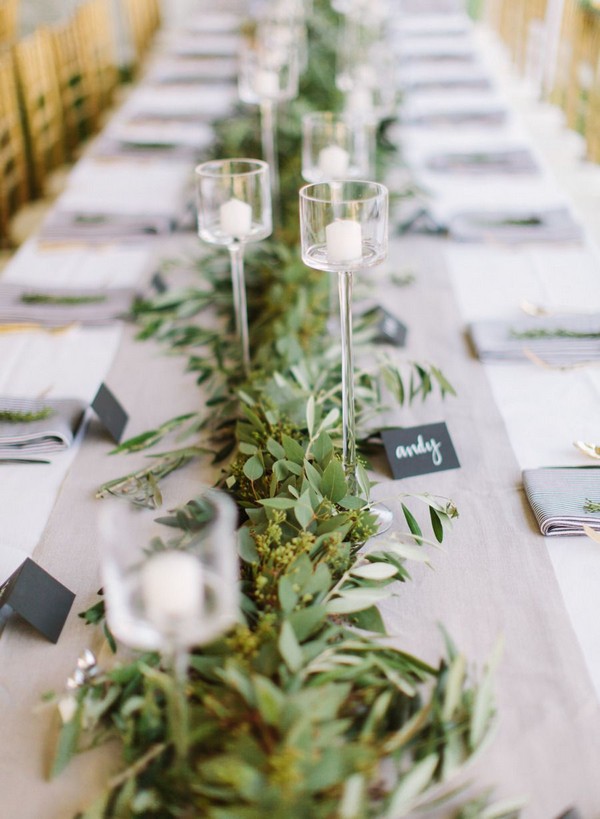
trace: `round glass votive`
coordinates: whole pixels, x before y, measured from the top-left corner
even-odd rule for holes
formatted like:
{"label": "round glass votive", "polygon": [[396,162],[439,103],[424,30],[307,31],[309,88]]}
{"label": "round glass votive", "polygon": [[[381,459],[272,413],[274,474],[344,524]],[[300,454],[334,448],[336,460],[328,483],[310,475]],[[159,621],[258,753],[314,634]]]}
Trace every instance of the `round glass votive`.
{"label": "round glass votive", "polygon": [[239,60],[238,83],[238,93],[241,101],[250,104],[260,104],[266,101],[274,103],[290,100],[296,97],[298,92],[298,60],[294,49],[277,48],[271,49],[259,43],[254,46],[248,45],[241,49]]}
{"label": "round glass votive", "polygon": [[371,161],[374,154],[374,141],[375,135],[373,127],[363,118],[335,114],[331,112],[315,112],[304,115],[302,122],[302,176],[308,182],[317,182],[346,179],[369,178],[372,174]]}
{"label": "round glass votive", "polygon": [[386,187],[378,183],[359,180],[345,180],[305,185],[300,191],[300,227],[303,262],[310,267],[329,272],[338,272],[354,270],[375,265],[384,260],[387,254],[388,234],[388,192]]}

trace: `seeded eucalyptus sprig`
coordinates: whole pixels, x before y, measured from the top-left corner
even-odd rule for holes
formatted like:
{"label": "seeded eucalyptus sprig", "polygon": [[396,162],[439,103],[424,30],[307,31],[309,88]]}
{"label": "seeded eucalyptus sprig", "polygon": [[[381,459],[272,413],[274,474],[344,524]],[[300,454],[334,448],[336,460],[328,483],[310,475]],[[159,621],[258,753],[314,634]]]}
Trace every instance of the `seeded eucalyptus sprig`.
{"label": "seeded eucalyptus sprig", "polygon": [[600,339],[600,331],[596,332],[592,331],[579,331],[562,328],[551,329],[541,328],[534,328],[526,330],[520,330],[510,329],[510,337],[517,339],[539,339],[543,340],[548,339]]}
{"label": "seeded eucalyptus sprig", "polygon": [[585,512],[594,513],[600,512],[600,501],[594,501],[590,499],[586,499],[583,507]]}

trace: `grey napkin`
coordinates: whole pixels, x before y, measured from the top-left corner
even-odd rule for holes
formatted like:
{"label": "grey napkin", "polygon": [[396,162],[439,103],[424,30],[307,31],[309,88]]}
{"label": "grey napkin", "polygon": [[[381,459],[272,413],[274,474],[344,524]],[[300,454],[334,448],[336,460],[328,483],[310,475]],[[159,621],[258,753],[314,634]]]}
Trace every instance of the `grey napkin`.
{"label": "grey napkin", "polygon": [[506,110],[498,108],[483,111],[473,110],[445,110],[420,113],[408,114],[401,117],[402,124],[410,126],[443,127],[466,126],[488,126],[493,127],[503,124],[507,118]]}
{"label": "grey napkin", "polygon": [[525,317],[512,321],[498,320],[483,320],[472,323],[469,327],[469,333],[478,357],[483,360],[492,361],[510,361],[527,360],[529,351],[551,366],[564,366],[600,359],[600,315],[581,314],[535,318]]}
{"label": "grey napkin", "polygon": [[137,242],[154,236],[169,234],[177,228],[177,220],[169,216],[161,214],[124,214],[98,213],[80,213],[69,211],[53,210],[42,226],[40,236],[43,241],[79,241],[91,244],[114,241],[125,242]]}
{"label": "grey napkin", "polygon": [[537,242],[556,241],[569,242],[581,240],[581,227],[575,222],[569,210],[565,206],[547,210],[493,211],[463,211],[452,216],[448,222],[448,230],[451,236],[458,241],[477,242],[489,241],[512,244],[527,242]]}
{"label": "grey napkin", "polygon": [[74,322],[89,325],[100,325],[109,323],[127,315],[136,294],[134,288],[77,289],[37,287],[6,283],[0,283],[0,324],[25,323],[34,323],[49,327],[58,327]]}
{"label": "grey napkin", "polygon": [[[86,407],[84,402],[74,399],[35,399],[0,397],[0,458],[17,458],[21,455],[26,456],[42,453],[65,450],[71,445],[83,418]],[[34,413],[44,412],[45,416],[39,420],[19,421],[3,420],[5,412]]]}
{"label": "grey napkin", "polygon": [[523,470],[523,483],[526,494],[540,528],[541,533],[546,536],[564,536],[582,534],[584,525],[600,532],[600,512],[586,511],[586,502],[600,503],[600,467],[575,468],[544,468]]}
{"label": "grey napkin", "polygon": [[513,149],[475,152],[446,152],[430,157],[426,163],[426,167],[431,171],[477,175],[481,175],[498,173],[507,174],[526,174],[539,173],[539,167],[528,149]]}

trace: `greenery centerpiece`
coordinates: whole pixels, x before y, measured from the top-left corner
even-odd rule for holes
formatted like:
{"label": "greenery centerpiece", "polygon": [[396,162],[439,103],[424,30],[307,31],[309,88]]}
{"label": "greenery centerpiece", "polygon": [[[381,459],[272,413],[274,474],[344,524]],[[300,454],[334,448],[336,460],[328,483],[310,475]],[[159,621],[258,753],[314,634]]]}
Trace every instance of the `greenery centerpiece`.
{"label": "greenery centerpiece", "polygon": [[[376,530],[366,463],[382,407],[381,381],[398,404],[453,390],[437,367],[373,356],[374,323],[367,313],[355,332],[373,364],[356,372],[358,424],[362,458],[357,471],[358,487],[349,487],[341,462],[339,353],[324,332],[327,315],[327,278],[302,266],[297,246],[300,116],[309,109],[336,109],[340,103],[330,75],[336,18],[323,1],[316,0],[310,27],[310,62],[298,100],[290,103],[280,131],[283,216],[279,238],[248,255],[248,276],[252,374],[245,379],[234,339],[202,325],[202,313],[209,307],[231,325],[231,305],[226,260],[214,255],[191,261],[202,278],[202,285],[160,295],[135,307],[141,338],[154,338],[184,356],[208,399],[202,412],[184,414],[122,444],[117,451],[131,454],[154,448],[175,432],[188,438],[177,448],[151,454],[148,464],[99,488],[99,493],[153,508],[161,504],[160,481],[173,471],[206,456],[223,465],[219,485],[237,501],[242,523],[239,533],[242,613],[239,624],[221,640],[192,654],[186,687],[187,729],[176,717],[178,692],[155,652],[82,674],[61,702],[62,724],[52,773],[59,774],[79,748],[114,737],[120,742],[124,767],[82,817],[209,817],[213,819],[319,819],[404,816],[440,795],[458,769],[483,747],[493,720],[492,676],[497,657],[492,658],[476,682],[469,676],[466,660],[446,636],[447,655],[435,667],[381,639],[386,632],[378,605],[409,579],[409,563],[426,564],[458,514],[451,501],[425,494],[403,498],[404,531],[361,548]],[[242,111],[217,126],[219,156],[259,156],[256,115]],[[191,500],[160,519],[184,538],[198,526],[198,504]],[[491,809],[485,797],[464,809],[461,816],[509,816],[513,808]],[[82,615],[88,623],[105,624],[102,600]],[[380,161],[391,148],[385,140],[380,143]]]}

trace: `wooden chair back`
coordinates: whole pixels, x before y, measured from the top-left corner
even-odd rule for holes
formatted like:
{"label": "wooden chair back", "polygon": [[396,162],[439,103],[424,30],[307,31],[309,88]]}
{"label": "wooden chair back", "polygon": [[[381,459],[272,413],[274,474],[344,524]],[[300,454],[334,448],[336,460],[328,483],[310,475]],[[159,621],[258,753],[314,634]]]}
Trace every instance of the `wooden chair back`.
{"label": "wooden chair back", "polygon": [[89,62],[86,58],[86,46],[83,40],[80,22],[76,17],[72,17],[68,22],[52,28],[50,32],[60,94],[64,116],[64,122],[68,155],[72,157],[80,142],[91,135],[97,127],[99,112],[99,101],[94,91]]}
{"label": "wooden chair back", "polygon": [[136,64],[140,62],[150,45],[155,34],[161,23],[161,13],[159,0],[125,0],[124,5],[126,20],[129,29],[131,42],[134,51]]}
{"label": "wooden chair back", "polygon": [[0,246],[9,247],[8,232],[10,217],[28,200],[28,180],[25,141],[13,57],[9,50],[0,55]]}
{"label": "wooden chair back", "polygon": [[31,178],[31,188],[34,195],[43,194],[45,182],[49,172],[64,162],[65,156],[64,118],[50,34],[47,28],[39,28],[32,34],[17,43],[14,47],[14,52],[20,91],[23,105],[30,160]]}
{"label": "wooden chair back", "polygon": [[0,45],[6,45],[11,44],[17,39],[20,4],[20,0],[0,0]]}
{"label": "wooden chair back", "polygon": [[83,47],[84,67],[90,82],[90,91],[95,109],[99,112],[110,106],[119,79],[115,24],[110,0],[87,0],[75,11],[75,21]]}

